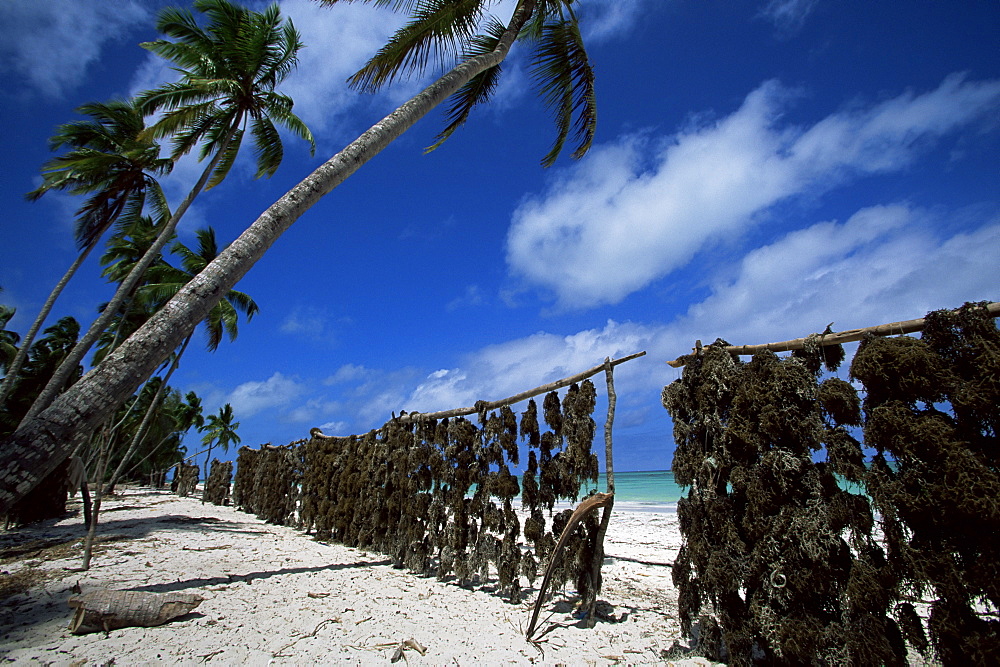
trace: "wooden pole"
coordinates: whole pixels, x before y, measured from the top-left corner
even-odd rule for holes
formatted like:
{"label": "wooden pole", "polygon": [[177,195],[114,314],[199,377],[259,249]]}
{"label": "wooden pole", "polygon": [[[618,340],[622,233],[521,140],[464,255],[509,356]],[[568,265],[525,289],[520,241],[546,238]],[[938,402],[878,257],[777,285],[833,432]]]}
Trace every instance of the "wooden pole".
{"label": "wooden pole", "polygon": [[[865,335],[870,334],[882,336],[899,335],[922,331],[926,323],[925,318],[921,318],[825,334],[817,334],[816,344],[820,346],[827,346],[862,340]],[[789,351],[803,349],[808,337],[779,342],[738,346],[728,346],[723,348],[728,352],[740,355],[752,355],[759,351],[768,350],[775,352]],[[697,351],[693,354],[685,355],[667,363],[675,369],[683,366],[696,356]],[[992,302],[986,305],[987,312],[994,317],[1000,316],[1000,302]]]}
{"label": "wooden pole", "polygon": [[602,516],[597,535],[591,575],[592,588],[591,593],[592,597],[588,600],[586,622],[589,627],[594,627],[596,623],[596,609],[597,599],[603,585],[602,567],[605,555],[604,542],[614,506],[615,483],[613,461],[613,427],[616,405],[616,395],[613,376],[613,366],[609,356],[605,361],[605,369],[608,403],[607,416],[604,429],[605,447],[606,493],[610,497],[602,512]]}
{"label": "wooden pole", "polygon": [[[490,402],[482,402],[476,406],[459,408],[444,411],[429,413],[409,413],[395,418],[398,423],[410,423],[434,420],[477,414],[481,411],[493,410],[506,405],[512,405],[536,396],[568,386],[588,378],[606,369],[609,364],[613,367],[626,362],[645,355],[645,350],[616,360],[607,359],[604,363],[582,372],[535,388],[504,399]],[[312,428],[310,433],[313,437],[333,439],[339,436],[326,436],[319,428]]]}

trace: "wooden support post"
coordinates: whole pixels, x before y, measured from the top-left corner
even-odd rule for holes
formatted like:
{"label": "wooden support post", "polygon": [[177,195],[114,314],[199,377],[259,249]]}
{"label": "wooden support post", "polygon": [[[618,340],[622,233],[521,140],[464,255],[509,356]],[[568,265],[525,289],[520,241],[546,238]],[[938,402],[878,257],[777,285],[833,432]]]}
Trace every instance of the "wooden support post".
{"label": "wooden support post", "polygon": [[601,521],[596,539],[591,579],[592,583],[591,598],[587,601],[586,610],[586,622],[589,628],[596,626],[596,606],[603,582],[602,567],[605,555],[604,542],[613,510],[615,489],[613,458],[613,427],[616,405],[616,396],[613,375],[613,366],[609,356],[605,361],[605,371],[607,390],[608,406],[604,432],[605,447],[606,493],[610,497],[607,504],[603,508]]}

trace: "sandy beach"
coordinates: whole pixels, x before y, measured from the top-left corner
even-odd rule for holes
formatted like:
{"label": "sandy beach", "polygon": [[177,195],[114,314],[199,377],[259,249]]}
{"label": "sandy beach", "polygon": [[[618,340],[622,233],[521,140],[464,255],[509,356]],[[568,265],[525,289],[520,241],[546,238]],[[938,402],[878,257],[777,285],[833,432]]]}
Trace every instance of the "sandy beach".
{"label": "sandy beach", "polygon": [[[533,643],[523,638],[535,596],[521,604],[511,604],[491,592],[490,585],[475,590],[394,569],[385,555],[321,542],[293,528],[270,525],[242,512],[144,488],[124,488],[119,496],[105,500],[92,569],[76,573],[82,551],[82,514],[74,510],[68,518],[0,533],[0,570],[4,584],[0,605],[0,659],[19,664],[197,664],[388,664],[395,656],[400,664],[669,664],[680,635],[670,568],[681,542],[676,514],[616,510],[607,535],[601,608],[616,620],[602,620],[590,629],[574,616],[573,591],[562,591],[544,606]],[[107,589],[194,593],[205,599],[194,611],[157,628],[134,627],[74,636],[67,628],[73,612],[66,603],[76,584],[82,592]],[[673,664],[711,664],[702,658],[689,658]]]}

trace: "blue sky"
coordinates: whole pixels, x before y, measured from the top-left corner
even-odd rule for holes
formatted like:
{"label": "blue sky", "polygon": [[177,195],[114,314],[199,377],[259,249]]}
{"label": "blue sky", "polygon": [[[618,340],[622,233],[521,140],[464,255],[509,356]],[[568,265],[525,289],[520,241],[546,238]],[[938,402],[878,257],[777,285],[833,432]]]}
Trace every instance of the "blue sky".
{"label": "blue sky", "polygon": [[[670,421],[658,398],[663,387],[681,374],[664,363],[686,352],[696,339],[750,344],[805,336],[833,322],[835,331],[922,316],[928,310],[1000,298],[1000,7],[988,1],[834,2],[824,1],[583,0],[579,5],[585,40],[596,71],[599,121],[594,149],[580,162],[564,157],[550,170],[538,165],[554,137],[552,122],[530,87],[525,49],[514,49],[495,99],[435,153],[422,154],[443,126],[440,113],[425,119],[301,218],[237,286],[255,298],[262,312],[214,354],[191,348],[171,384],[202,395],[208,412],[232,403],[244,444],[288,443],[318,425],[328,434],[360,433],[381,425],[392,411],[435,411],[501,398],[643,349],[648,354],[617,369],[616,470],[669,469],[673,449]],[[71,232],[77,200],[57,192],[29,204],[22,195],[37,186],[49,136],[81,103],[131,95],[165,81],[171,72],[137,43],[155,38],[154,15],[164,2],[149,0],[0,3],[0,119],[6,130],[0,191],[0,301],[19,309],[9,328],[23,332],[75,254]],[[201,196],[181,225],[181,240],[190,243],[196,229],[209,224],[228,243],[286,190],[425,83],[409,80],[373,96],[355,93],[344,83],[402,22],[399,16],[358,3],[325,8],[307,0],[286,0],[279,5],[301,31],[307,47],[285,88],[318,139],[316,156],[288,137],[284,164],[272,179],[255,181],[247,158],[221,186]],[[93,258],[59,301],[52,318],[70,314],[87,324],[112,293]],[[163,183],[175,205],[194,181],[200,165],[187,159]],[[494,9],[504,19],[514,4],[505,0]]]}

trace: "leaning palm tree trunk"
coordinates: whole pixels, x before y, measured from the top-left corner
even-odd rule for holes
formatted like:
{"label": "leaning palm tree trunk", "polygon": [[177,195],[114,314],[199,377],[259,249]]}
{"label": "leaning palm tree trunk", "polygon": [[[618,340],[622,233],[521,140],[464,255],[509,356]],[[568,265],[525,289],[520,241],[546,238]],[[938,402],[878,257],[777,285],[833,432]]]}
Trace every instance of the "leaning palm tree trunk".
{"label": "leaning palm tree trunk", "polygon": [[161,363],[299,217],[443,101],[477,75],[500,64],[536,6],[534,0],[522,0],[494,50],[463,61],[376,124],[318,168],[273,204],[210,264],[112,354],[35,417],[24,421],[14,434],[0,444],[0,513],[31,489],[64,459],[74,440],[90,432]]}
{"label": "leaning palm tree trunk", "polygon": [[159,256],[164,246],[173,235],[180,220],[205,186],[239,128],[239,118],[237,118],[220,147],[201,174],[200,178],[164,226],[154,242],[120,285],[100,316],[95,320],[85,335],[77,343],[59,367],[21,421],[22,426],[50,405],[60,389],[120,309],[125,301],[133,292],[148,269]]}
{"label": "leaning palm tree trunk", "polygon": [[135,454],[146,435],[165,393],[170,378],[179,365],[180,359],[192,338],[194,334],[189,334],[182,344],[152,399],[145,415],[131,442],[129,447],[111,476],[106,488],[113,489],[118,479],[128,462]]}
{"label": "leaning palm tree trunk", "polygon": [[56,300],[94,247],[94,245],[89,245],[79,255],[50,293],[39,314],[25,335],[0,387],[0,407],[4,404],[11,393],[16,382],[17,377],[30,349],[35,337],[54,306]]}

